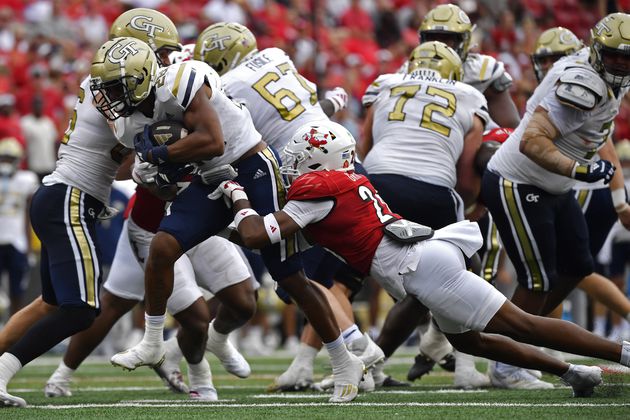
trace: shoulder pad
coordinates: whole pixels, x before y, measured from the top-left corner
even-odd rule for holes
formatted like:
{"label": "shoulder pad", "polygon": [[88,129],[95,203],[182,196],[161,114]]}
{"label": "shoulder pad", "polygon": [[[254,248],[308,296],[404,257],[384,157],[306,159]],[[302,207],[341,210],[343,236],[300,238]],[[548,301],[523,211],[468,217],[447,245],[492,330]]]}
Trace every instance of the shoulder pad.
{"label": "shoulder pad", "polygon": [[199,89],[206,83],[213,91],[222,89],[221,80],[217,73],[209,66],[205,63],[198,61],[192,60],[168,66],[165,72],[160,74],[156,83],[158,87],[156,91],[157,99],[162,102],[168,101],[171,97],[175,97],[177,102],[183,109],[187,108],[191,100]]}
{"label": "shoulder pad", "polygon": [[401,76],[397,73],[395,74],[386,74],[378,76],[367,88],[362,98],[362,103],[365,107],[372,105],[383,88],[389,78],[396,75]]}
{"label": "shoulder pad", "polygon": [[586,69],[578,67],[573,67],[565,70],[559,78],[556,90],[556,95],[559,101],[565,104],[584,110],[592,110],[602,98],[606,97],[607,92],[607,88],[603,80],[595,73]]}
{"label": "shoulder pad", "polygon": [[406,59],[403,63],[396,72],[396,73],[403,74],[407,74],[408,72],[409,65],[409,61],[407,60]]}
{"label": "shoulder pad", "polygon": [[367,178],[361,175],[355,173],[351,174],[339,171],[317,171],[311,173],[305,174],[297,178],[292,184],[289,189],[287,198],[290,200],[313,200],[333,197],[337,194],[341,193],[367,182]]}

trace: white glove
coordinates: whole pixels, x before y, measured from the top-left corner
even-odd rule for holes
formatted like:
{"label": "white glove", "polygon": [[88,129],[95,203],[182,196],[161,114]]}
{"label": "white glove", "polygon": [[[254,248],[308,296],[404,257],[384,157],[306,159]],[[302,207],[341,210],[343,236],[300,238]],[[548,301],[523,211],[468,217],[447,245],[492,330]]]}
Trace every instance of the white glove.
{"label": "white glove", "polygon": [[209,199],[216,200],[224,196],[224,198],[228,207],[231,207],[231,203],[243,199],[248,200],[248,197],[244,190],[242,186],[236,182],[231,180],[225,180],[220,183],[219,187],[210,194],[208,196]]}
{"label": "white glove", "polygon": [[346,107],[348,102],[348,95],[344,88],[340,87],[337,87],[332,90],[325,93],[324,97],[332,102],[334,109],[335,113]]}
{"label": "white glove", "polygon": [[216,186],[221,182],[227,180],[231,180],[237,177],[238,173],[235,168],[228,164],[217,166],[205,170],[205,165],[199,165],[196,173],[200,176],[203,183],[207,185]]}
{"label": "white glove", "polygon": [[143,162],[139,160],[138,156],[136,156],[134,164],[132,171],[132,179],[138,184],[143,185],[147,185],[155,183],[158,172],[158,166],[153,164],[149,162]]}

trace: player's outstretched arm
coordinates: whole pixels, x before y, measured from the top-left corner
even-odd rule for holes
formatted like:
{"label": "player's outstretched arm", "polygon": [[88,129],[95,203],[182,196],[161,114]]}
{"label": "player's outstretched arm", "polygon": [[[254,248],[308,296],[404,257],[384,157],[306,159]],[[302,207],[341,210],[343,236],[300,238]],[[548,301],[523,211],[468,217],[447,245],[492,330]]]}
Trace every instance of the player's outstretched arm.
{"label": "player's outstretched arm", "polygon": [[491,117],[500,127],[511,128],[516,128],[520,122],[520,116],[508,90],[498,91],[493,87],[491,86],[484,93],[488,102],[488,110]]}
{"label": "player's outstretched arm", "polygon": [[242,245],[248,248],[255,249],[263,248],[273,243],[278,243],[283,238],[290,237],[299,231],[300,227],[289,215],[282,211],[280,211],[261,216],[251,208],[251,204],[242,186],[234,181],[225,181],[220,184],[218,189],[225,197],[231,201],[235,216],[234,220]]}
{"label": "player's outstretched arm", "polygon": [[627,198],[624,177],[621,162],[620,162],[611,138],[608,138],[605,144],[599,151],[600,158],[609,161],[617,168],[611,180],[609,185],[615,210],[617,212],[619,220],[626,229],[630,230],[630,206],[627,202]]}
{"label": "player's outstretched arm", "polygon": [[484,127],[481,118],[475,116],[473,120],[473,125],[465,136],[464,141],[464,147],[457,164],[457,182],[456,189],[464,201],[466,208],[468,208],[476,203],[480,190],[481,179],[475,168],[475,158],[481,145]]}
{"label": "player's outstretched arm", "polygon": [[372,132],[374,113],[374,107],[370,105],[367,109],[363,129],[363,136],[359,140],[356,145],[356,150],[358,157],[363,161],[369,152],[373,146],[373,137]]}

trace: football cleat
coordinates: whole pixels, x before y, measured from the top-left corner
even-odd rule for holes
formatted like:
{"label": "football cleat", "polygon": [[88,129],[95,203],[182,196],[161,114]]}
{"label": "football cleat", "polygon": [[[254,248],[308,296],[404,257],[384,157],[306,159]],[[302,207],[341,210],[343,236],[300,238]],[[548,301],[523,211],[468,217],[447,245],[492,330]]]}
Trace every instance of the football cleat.
{"label": "football cleat", "polygon": [[468,390],[473,389],[481,388],[490,386],[491,384],[490,378],[486,375],[480,372],[475,369],[455,369],[454,384],[455,388],[464,389]]}
{"label": "football cleat", "polygon": [[246,378],[250,376],[251,372],[251,368],[248,362],[229,340],[227,340],[221,344],[207,340],[206,349],[214,354],[219,360],[227,372],[228,372],[240,378]]}
{"label": "football cleat", "polygon": [[407,380],[414,381],[420,378],[424,375],[430,372],[436,364],[433,360],[426,356],[421,353],[414,358],[414,363],[409,370],[407,376]]}
{"label": "football cleat", "polygon": [[569,369],[561,378],[563,383],[572,387],[573,389],[573,396],[577,398],[582,397],[589,397],[593,394],[595,386],[596,386],[602,383],[602,369],[596,366],[573,365],[571,363]]}
{"label": "football cleat", "polygon": [[367,333],[363,333],[363,337],[352,342],[347,346],[349,351],[356,356],[359,357],[364,364],[366,369],[368,369],[385,359],[384,351],[371,339]]}
{"label": "football cleat", "polygon": [[162,380],[165,385],[174,393],[188,393],[189,389],[185,382],[182,374],[180,370],[181,354],[179,350],[179,346],[176,336],[164,342],[165,356],[165,361],[159,366],[154,366],[152,367],[155,372]]}
{"label": "football cleat", "polygon": [[212,386],[205,386],[201,387],[190,389],[189,395],[191,400],[197,401],[201,401],[210,402],[218,401],[218,397],[216,389]]}
{"label": "football cleat", "polygon": [[497,363],[493,361],[489,376],[492,386],[499,388],[510,389],[549,389],[554,388],[553,384],[540,380],[535,377],[526,370],[521,368]]}
{"label": "football cleat", "polygon": [[455,372],[456,366],[456,361],[455,357],[453,353],[448,353],[448,354],[438,361],[438,365],[443,369],[450,372]]}
{"label": "football cleat", "polygon": [[23,408],[28,406],[25,400],[19,397],[11,395],[4,389],[0,389],[0,407],[16,407]]}
{"label": "football cleat", "polygon": [[373,392],[375,389],[375,383],[372,374],[371,370],[368,370],[363,376],[363,377],[360,382],[358,387],[360,392]]}
{"label": "football cleat", "polygon": [[52,398],[57,397],[69,397],[73,395],[70,389],[70,381],[53,380],[52,377],[46,384],[44,389],[44,393],[46,397]]}
{"label": "football cleat", "polygon": [[308,366],[304,365],[296,367],[290,366],[289,369],[275,379],[273,384],[268,387],[268,392],[289,392],[302,391],[310,389],[313,387],[313,365]]}
{"label": "football cleat", "polygon": [[144,341],[142,341],[132,348],[116,354],[110,359],[112,365],[121,367],[126,370],[133,370],[141,366],[157,367],[161,366],[165,359],[165,352],[163,342],[158,345],[152,346],[146,345]]}
{"label": "football cleat", "polygon": [[355,399],[358,393],[358,386],[365,372],[365,368],[363,362],[357,357],[350,353],[348,356],[350,357],[350,363],[334,372],[334,388],[333,395],[329,400],[329,402],[336,403],[342,403],[349,402]]}

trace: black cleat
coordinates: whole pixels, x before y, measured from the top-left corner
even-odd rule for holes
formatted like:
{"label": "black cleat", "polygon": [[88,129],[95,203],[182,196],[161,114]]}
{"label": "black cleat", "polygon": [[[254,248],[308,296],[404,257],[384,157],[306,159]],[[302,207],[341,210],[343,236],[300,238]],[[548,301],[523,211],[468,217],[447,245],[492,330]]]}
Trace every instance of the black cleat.
{"label": "black cleat", "polygon": [[407,380],[414,381],[420,378],[431,371],[436,363],[431,359],[421,353],[415,357],[415,362],[409,370],[407,376]]}
{"label": "black cleat", "polygon": [[400,381],[395,379],[390,376],[387,376],[384,381],[381,387],[407,387],[411,386],[411,384],[407,382]]}
{"label": "black cleat", "polygon": [[456,365],[456,361],[455,357],[453,353],[449,353],[441,359],[438,363],[439,366],[443,369],[450,372],[454,372],[455,370]]}

